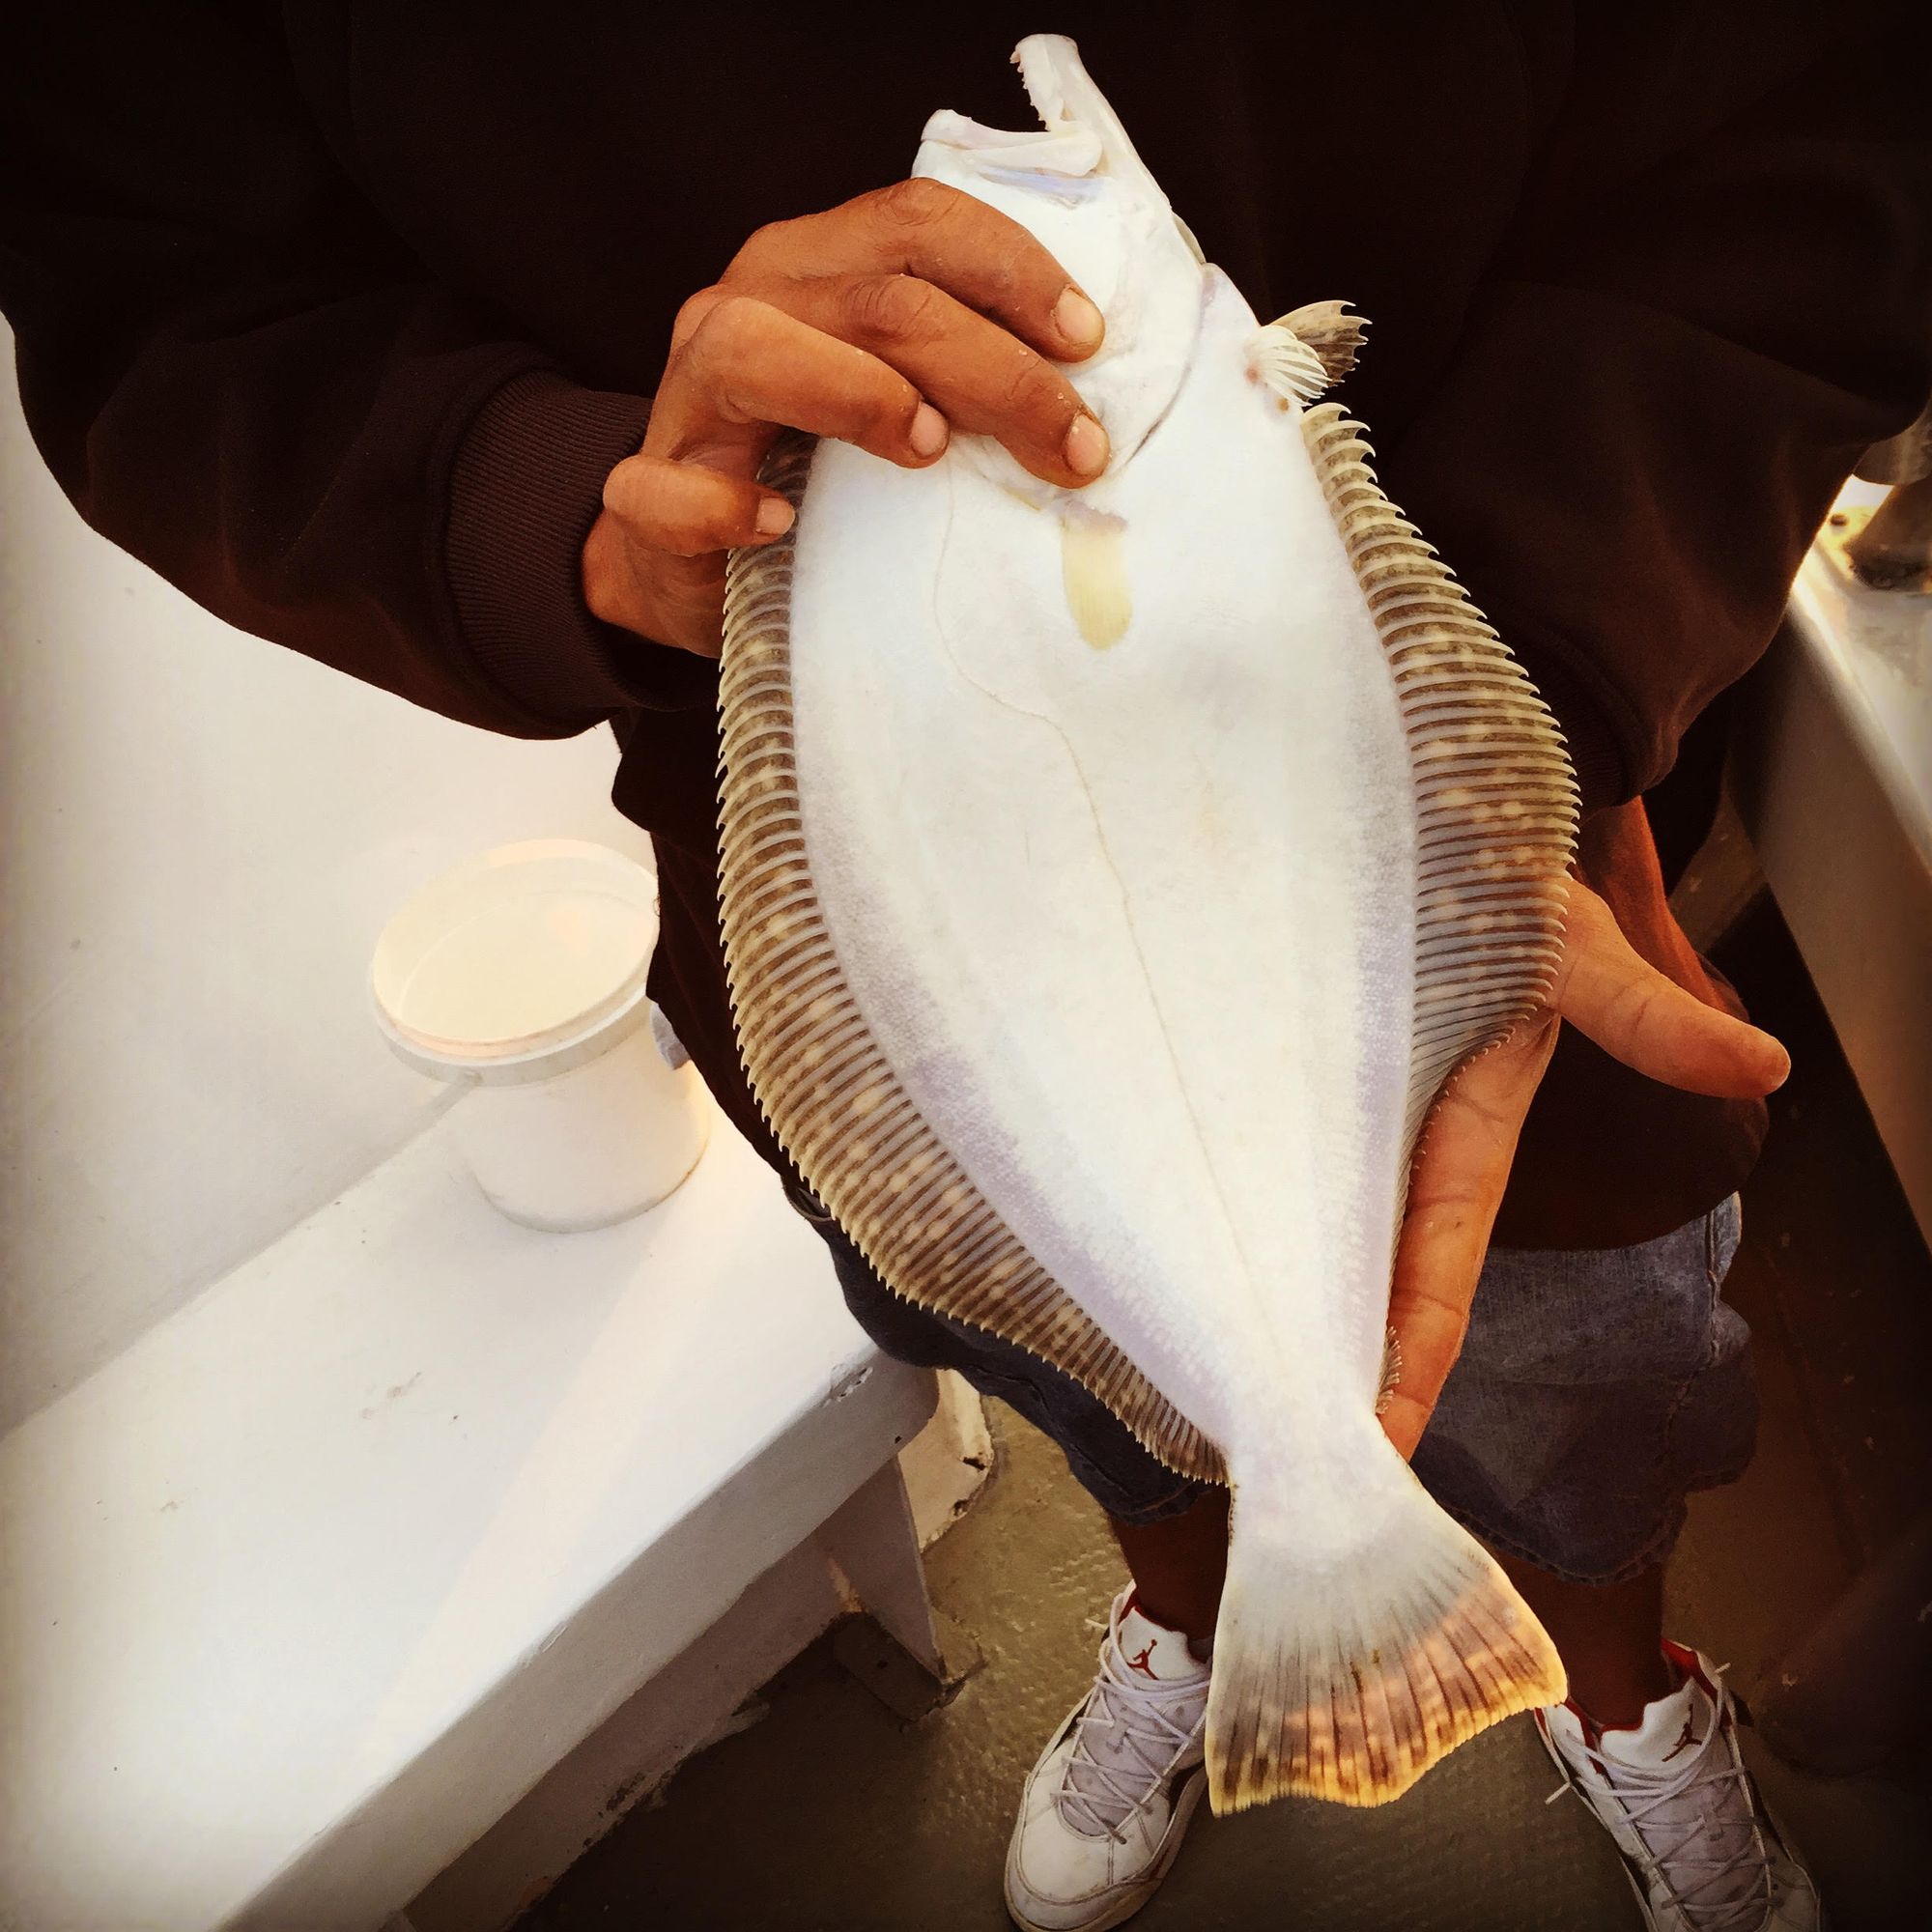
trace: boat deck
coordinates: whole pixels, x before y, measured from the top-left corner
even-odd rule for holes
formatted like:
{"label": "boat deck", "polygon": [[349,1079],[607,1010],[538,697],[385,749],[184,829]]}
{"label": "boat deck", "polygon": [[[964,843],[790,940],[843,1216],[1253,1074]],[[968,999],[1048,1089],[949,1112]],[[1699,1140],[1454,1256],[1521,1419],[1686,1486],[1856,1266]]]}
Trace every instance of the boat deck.
{"label": "boat deck", "polygon": [[[1001,1932],[1001,1866],[1018,1787],[1042,1742],[1089,1683],[1104,1605],[1123,1576],[1101,1520],[1044,1440],[1001,1410],[1001,1466],[982,1502],[926,1558],[934,1603],[971,1630],[987,1661],[952,1704],[905,1725],[844,1672],[825,1640],[767,1687],[763,1719],[685,1766],[651,1806],[636,1809],[520,1922],[519,1932],[602,1932],[612,1925]],[[1932,1352],[1932,1267],[1831,1029],[1778,915],[1761,899],[1718,955],[1759,1017],[1791,1044],[1797,1070],[1774,1104],[1774,1136],[1746,1196],[1745,1241],[1728,1292],[1754,1326],[1764,1408],[1758,1456],[1742,1483],[1697,1498],[1671,1575],[1671,1631],[1731,1664],[1730,1681],[1754,1704],[1775,1689],[1776,1662],[1919,1509],[1932,1482],[1932,1431],[1920,1371]],[[1556,1781],[1528,1719],[1515,1719],[1458,1752],[1395,1807],[1362,1813],[1298,1801],[1219,1821],[1202,1814],[1164,1889],[1133,1923],[1149,1932],[1319,1925],[1326,1932],[1628,1932],[1637,1918],[1612,1846],[1572,1800],[1545,1806]],[[1781,1817],[1815,1867],[1839,1932],[1918,1922],[1925,1793],[1875,1776],[1833,1781],[1791,1772],[1747,1733],[1747,1747]]]}

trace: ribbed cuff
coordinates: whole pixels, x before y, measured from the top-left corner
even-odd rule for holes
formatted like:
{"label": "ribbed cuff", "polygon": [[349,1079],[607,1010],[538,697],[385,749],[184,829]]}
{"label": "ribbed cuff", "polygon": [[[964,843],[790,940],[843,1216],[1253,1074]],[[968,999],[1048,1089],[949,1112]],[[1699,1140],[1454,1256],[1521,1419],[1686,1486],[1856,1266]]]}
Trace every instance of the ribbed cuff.
{"label": "ribbed cuff", "polygon": [[488,398],[464,436],[453,465],[443,557],[463,639],[483,672],[529,711],[578,729],[614,711],[637,707],[673,709],[710,700],[716,668],[689,653],[641,639],[595,618],[582,598],[581,550],[601,508],[603,484],[611,467],[638,449],[649,418],[649,401],[637,395],[587,390],[551,370],[529,370],[513,378]]}

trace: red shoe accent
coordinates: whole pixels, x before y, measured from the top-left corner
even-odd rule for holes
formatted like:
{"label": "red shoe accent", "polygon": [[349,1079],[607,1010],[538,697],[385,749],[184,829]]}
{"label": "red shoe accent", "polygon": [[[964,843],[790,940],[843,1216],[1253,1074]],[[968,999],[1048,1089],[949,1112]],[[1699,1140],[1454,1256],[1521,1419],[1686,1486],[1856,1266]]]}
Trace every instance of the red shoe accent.
{"label": "red shoe accent", "polygon": [[1664,1637],[1662,1642],[1662,1649],[1665,1659],[1677,1668],[1681,1677],[1695,1680],[1716,1704],[1719,1700],[1717,1687],[1704,1673],[1695,1651]]}
{"label": "red shoe accent", "polygon": [[[1683,1680],[1693,1679],[1702,1687],[1714,1705],[1720,1703],[1717,1690],[1701,1668],[1695,1653],[1667,1638],[1661,1639],[1662,1654],[1678,1675],[1679,1683],[1674,1689],[1681,1689]],[[1583,1731],[1586,1745],[1594,1750],[1598,1748],[1605,1730],[1639,1729],[1642,1719],[1623,1725],[1603,1725],[1573,1699],[1566,1698],[1565,1705],[1577,1719]],[[1664,1761],[1694,1740],[1692,1720],[1687,1719],[1685,1732]]]}

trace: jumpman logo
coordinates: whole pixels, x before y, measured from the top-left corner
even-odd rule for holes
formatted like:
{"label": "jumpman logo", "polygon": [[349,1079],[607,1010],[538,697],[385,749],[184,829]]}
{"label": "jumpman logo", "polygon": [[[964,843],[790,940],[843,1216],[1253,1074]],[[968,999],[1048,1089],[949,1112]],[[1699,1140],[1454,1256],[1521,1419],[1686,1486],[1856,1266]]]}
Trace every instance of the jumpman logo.
{"label": "jumpman logo", "polygon": [[1682,1734],[1670,1751],[1666,1753],[1662,1761],[1667,1763],[1684,1749],[1699,1741],[1696,1733],[1695,1713],[1691,1712],[1687,1718]]}
{"label": "jumpman logo", "polygon": [[1150,1641],[1139,1653],[1127,1659],[1128,1667],[1157,1681],[1157,1675],[1152,1669],[1149,1661],[1157,1639]]}

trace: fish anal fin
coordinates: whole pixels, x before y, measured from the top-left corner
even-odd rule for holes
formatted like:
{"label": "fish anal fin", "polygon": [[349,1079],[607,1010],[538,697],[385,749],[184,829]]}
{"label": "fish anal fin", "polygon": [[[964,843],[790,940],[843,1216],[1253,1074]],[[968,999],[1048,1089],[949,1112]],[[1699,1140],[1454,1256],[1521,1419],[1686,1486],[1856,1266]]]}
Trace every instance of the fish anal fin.
{"label": "fish anal fin", "polygon": [[[818,901],[801,818],[792,709],[789,611],[795,535],[735,554],[728,566],[721,685],[721,921],[739,1051],[757,1102],[788,1156],[893,1293],[921,1306],[986,1330],[1039,1357],[1088,1388],[1168,1467],[1197,1480],[1224,1481],[1221,1453],[1144,1375],[1045,1271],[1000,1217],[925,1121],[895,1073],[845,980]],[[809,475],[813,440],[790,436],[776,444],[761,479],[799,506]]]}

